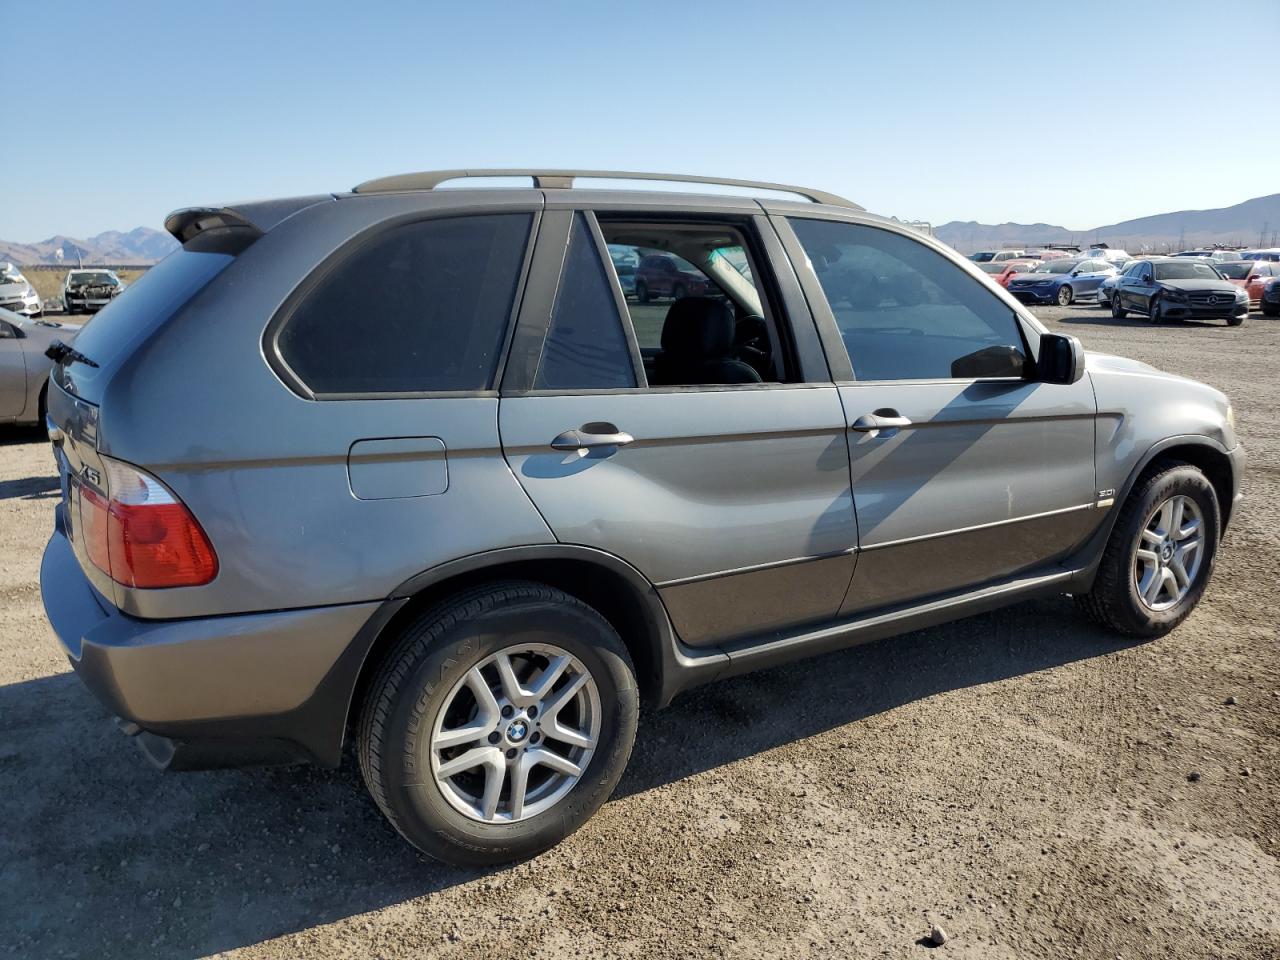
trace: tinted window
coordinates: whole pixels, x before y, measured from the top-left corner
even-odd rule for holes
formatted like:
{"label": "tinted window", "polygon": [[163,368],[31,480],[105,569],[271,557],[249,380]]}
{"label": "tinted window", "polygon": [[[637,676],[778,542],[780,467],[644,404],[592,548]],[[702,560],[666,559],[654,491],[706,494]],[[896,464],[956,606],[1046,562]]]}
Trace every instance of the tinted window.
{"label": "tinted window", "polygon": [[1025,348],[1013,311],[979,282],[925,244],[894,232],[861,225],[804,219],[790,221],[825,292],[858,380],[930,379],[983,376],[1018,376],[1025,361]]}
{"label": "tinted window", "polygon": [[631,355],[609,280],[592,235],[581,214],[575,218],[549,327],[534,383],[536,389],[613,388],[636,387],[636,382]]}
{"label": "tinted window", "polygon": [[78,383],[88,381],[100,374],[123,351],[155,331],[234,259],[231,255],[216,253],[199,253],[180,249],[149,270],[85,324],[76,339],[77,349],[101,365],[98,369],[77,365],[76,378]]}
{"label": "tinted window", "polygon": [[299,378],[317,393],[381,393],[480,390],[490,388],[498,361],[520,272],[531,219],[528,214],[503,214],[430,220],[397,227],[374,238],[328,272],[309,293],[278,335],[280,354]]}

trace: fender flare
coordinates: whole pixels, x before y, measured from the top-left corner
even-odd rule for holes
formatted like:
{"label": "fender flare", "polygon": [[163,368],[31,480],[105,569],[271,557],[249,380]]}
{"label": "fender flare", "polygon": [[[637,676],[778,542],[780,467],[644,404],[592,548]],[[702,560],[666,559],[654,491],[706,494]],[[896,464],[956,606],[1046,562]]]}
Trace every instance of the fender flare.
{"label": "fender flare", "polygon": [[554,543],[505,547],[470,555],[429,568],[405,580],[390,593],[386,604],[394,604],[397,611],[412,597],[449,580],[511,565],[566,560],[593,565],[622,582],[643,613],[652,684],[649,700],[657,708],[664,707],[681,691],[695,685],[713,681],[727,669],[730,658],[721,648],[696,649],[686,646],[679,638],[656,586],[640,571],[621,557],[597,548],[574,544]]}
{"label": "fender flare", "polygon": [[[1128,499],[1142,474],[1161,454],[1175,447],[1202,446],[1230,460],[1227,448],[1213,438],[1198,434],[1167,437],[1153,443],[1135,463],[1114,496],[1115,503],[1108,511],[1108,515],[1082,548],[1081,554],[1089,560],[1081,566],[1078,575],[1082,582],[1081,591],[1087,591],[1092,585],[1093,579],[1120,512],[1119,508]],[[1220,505],[1224,517],[1223,528],[1225,532],[1225,518],[1231,507],[1229,503]]]}

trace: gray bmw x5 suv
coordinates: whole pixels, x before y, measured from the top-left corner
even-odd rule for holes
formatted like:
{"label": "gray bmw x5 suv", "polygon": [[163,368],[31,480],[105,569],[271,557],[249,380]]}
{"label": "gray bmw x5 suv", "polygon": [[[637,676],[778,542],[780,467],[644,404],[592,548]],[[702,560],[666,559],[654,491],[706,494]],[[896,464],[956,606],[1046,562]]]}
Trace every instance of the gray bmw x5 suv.
{"label": "gray bmw x5 suv", "polygon": [[[1215,389],[1129,360],[1084,353],[1077,339],[1053,334],[948,247],[828,193],[783,185],[617,172],[443,171],[373,180],[347,193],[178,211],[166,225],[183,246],[85,325],[72,350],[56,346],[47,420],[63,490],[40,578],[47,615],[77,674],[159,766],[176,768],[273,761],[337,764],[351,742],[375,803],[413,846],[450,862],[479,865],[527,857],[561,840],[605,802],[629,760],[641,702],[661,706],[690,686],[1048,594],[1071,593],[1094,620],[1130,636],[1157,637],[1181,623],[1201,598],[1239,491],[1243,461],[1227,399]],[[667,257],[706,279],[697,296],[644,304],[625,298],[609,253]],[[580,187],[603,176],[785,190],[792,200]],[[480,175],[527,176],[530,188],[435,189],[449,179],[478,185]]]}

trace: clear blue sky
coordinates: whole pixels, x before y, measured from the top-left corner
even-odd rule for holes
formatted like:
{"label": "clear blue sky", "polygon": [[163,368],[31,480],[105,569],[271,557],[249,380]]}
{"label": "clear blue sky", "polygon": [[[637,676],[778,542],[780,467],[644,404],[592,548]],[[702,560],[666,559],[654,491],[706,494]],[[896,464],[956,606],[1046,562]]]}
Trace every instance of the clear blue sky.
{"label": "clear blue sky", "polygon": [[517,2],[395,3],[247,2],[99,4],[0,0],[29,51],[11,51],[5,73],[7,111],[0,238],[24,242],[160,223],[165,213],[178,206],[343,189],[372,176],[431,168],[540,165],[678,171],[812,184],[850,197],[879,213],[932,220],[1047,221],[1078,230],[1154,212],[1222,206],[1280,190],[1280,131],[1275,122],[1280,0],[1236,0],[1227,7],[1206,3],[1033,0],[1023,3],[815,3]]}

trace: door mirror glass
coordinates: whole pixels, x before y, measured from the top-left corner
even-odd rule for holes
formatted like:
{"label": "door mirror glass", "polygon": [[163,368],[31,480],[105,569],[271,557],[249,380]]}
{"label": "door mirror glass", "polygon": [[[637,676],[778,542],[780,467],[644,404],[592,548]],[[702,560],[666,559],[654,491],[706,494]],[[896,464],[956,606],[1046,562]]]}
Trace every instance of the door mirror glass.
{"label": "door mirror glass", "polygon": [[1084,373],[1085,361],[1083,347],[1077,337],[1054,334],[1041,334],[1037,366],[1038,379],[1042,382],[1060,384],[1072,384],[1081,379]]}

